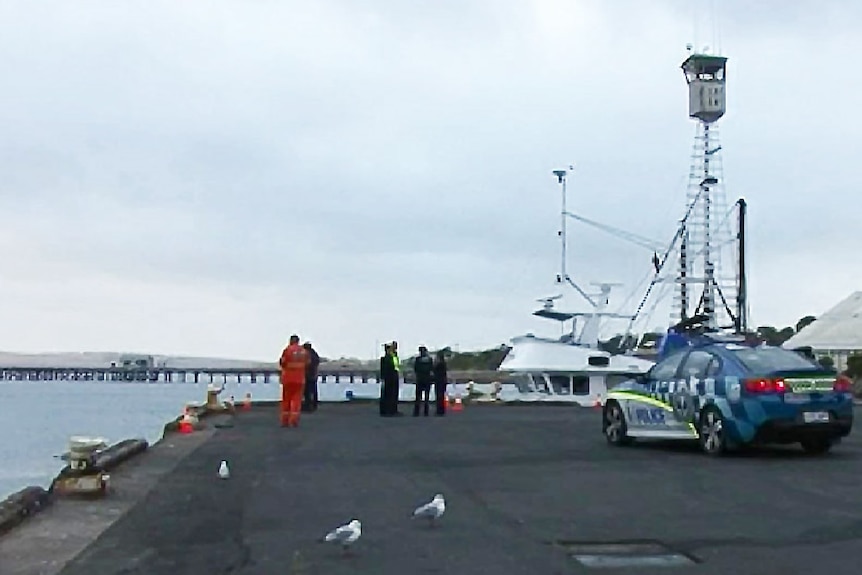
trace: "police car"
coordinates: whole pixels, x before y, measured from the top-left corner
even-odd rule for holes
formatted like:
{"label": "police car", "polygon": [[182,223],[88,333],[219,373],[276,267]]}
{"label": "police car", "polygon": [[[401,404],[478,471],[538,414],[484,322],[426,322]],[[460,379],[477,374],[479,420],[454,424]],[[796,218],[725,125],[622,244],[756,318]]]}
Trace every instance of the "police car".
{"label": "police car", "polygon": [[603,411],[602,431],[611,445],[627,445],[636,438],[697,440],[707,455],[719,455],[731,449],[757,443],[800,444],[807,453],[823,454],[850,433],[853,423],[853,402],[849,379],[823,367],[798,353],[778,347],[749,345],[719,337],[704,336],[690,341],[683,347],[670,352],[641,377],[620,384],[609,391]]}

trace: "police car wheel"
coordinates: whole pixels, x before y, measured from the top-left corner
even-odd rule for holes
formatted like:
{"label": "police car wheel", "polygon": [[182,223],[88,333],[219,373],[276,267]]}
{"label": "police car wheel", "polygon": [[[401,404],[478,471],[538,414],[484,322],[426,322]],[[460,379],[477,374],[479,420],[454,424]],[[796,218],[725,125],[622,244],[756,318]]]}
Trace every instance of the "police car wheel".
{"label": "police car wheel", "polygon": [[724,453],[727,449],[727,445],[722,415],[718,409],[713,407],[703,410],[700,419],[698,429],[699,442],[702,450],[708,455],[716,456]]}
{"label": "police car wheel", "polygon": [[619,404],[615,402],[608,402],[604,411],[604,416],[603,429],[605,437],[610,444],[619,446],[630,444],[632,439],[627,433],[627,428],[623,412]]}

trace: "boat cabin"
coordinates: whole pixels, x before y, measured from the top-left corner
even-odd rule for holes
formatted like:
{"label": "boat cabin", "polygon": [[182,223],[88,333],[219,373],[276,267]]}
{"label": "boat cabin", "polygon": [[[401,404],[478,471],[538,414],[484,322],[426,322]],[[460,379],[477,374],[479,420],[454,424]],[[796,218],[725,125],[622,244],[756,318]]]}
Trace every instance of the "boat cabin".
{"label": "boat cabin", "polygon": [[520,393],[519,399],[526,401],[545,401],[568,402],[585,406],[593,406],[597,403],[604,404],[608,390],[622,382],[647,372],[654,362],[630,356],[615,355],[590,347],[527,335],[512,339],[512,348],[498,369],[509,374]]}

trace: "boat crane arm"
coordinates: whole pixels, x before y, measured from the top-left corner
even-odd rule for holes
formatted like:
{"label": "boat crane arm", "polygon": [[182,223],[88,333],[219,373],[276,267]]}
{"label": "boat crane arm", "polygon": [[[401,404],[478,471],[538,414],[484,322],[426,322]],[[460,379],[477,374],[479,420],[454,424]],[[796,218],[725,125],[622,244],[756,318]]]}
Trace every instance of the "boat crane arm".
{"label": "boat crane arm", "polygon": [[635,244],[648,249],[654,252],[659,252],[664,250],[666,244],[661,243],[625,230],[595,221],[574,213],[566,211],[565,214],[569,217],[597,228]]}
{"label": "boat crane arm", "polygon": [[593,298],[588,294],[577,284],[567,275],[566,275],[565,279],[567,283],[577,291],[578,291],[580,295],[586,299],[594,308],[598,305]]}

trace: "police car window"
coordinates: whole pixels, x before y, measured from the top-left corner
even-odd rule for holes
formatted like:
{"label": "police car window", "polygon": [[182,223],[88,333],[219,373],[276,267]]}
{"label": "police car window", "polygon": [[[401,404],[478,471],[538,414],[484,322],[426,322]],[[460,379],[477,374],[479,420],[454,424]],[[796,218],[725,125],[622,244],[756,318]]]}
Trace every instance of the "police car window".
{"label": "police car window", "polygon": [[675,353],[664,360],[656,364],[650,371],[650,378],[654,380],[667,380],[675,378],[677,369],[685,354],[685,350],[682,350]]}
{"label": "police car window", "polygon": [[722,363],[720,358],[716,356],[713,356],[706,370],[705,377],[715,377],[720,375],[721,371]]}
{"label": "police car window", "polygon": [[818,369],[817,365],[795,352],[775,347],[759,347],[755,348],[731,349],[731,353],[751,372],[763,374],[775,371],[800,369],[805,370]]}
{"label": "police car window", "polygon": [[705,351],[699,350],[694,350],[686,357],[681,373],[683,377],[693,376],[698,378],[705,377],[707,369],[713,359],[713,355]]}

